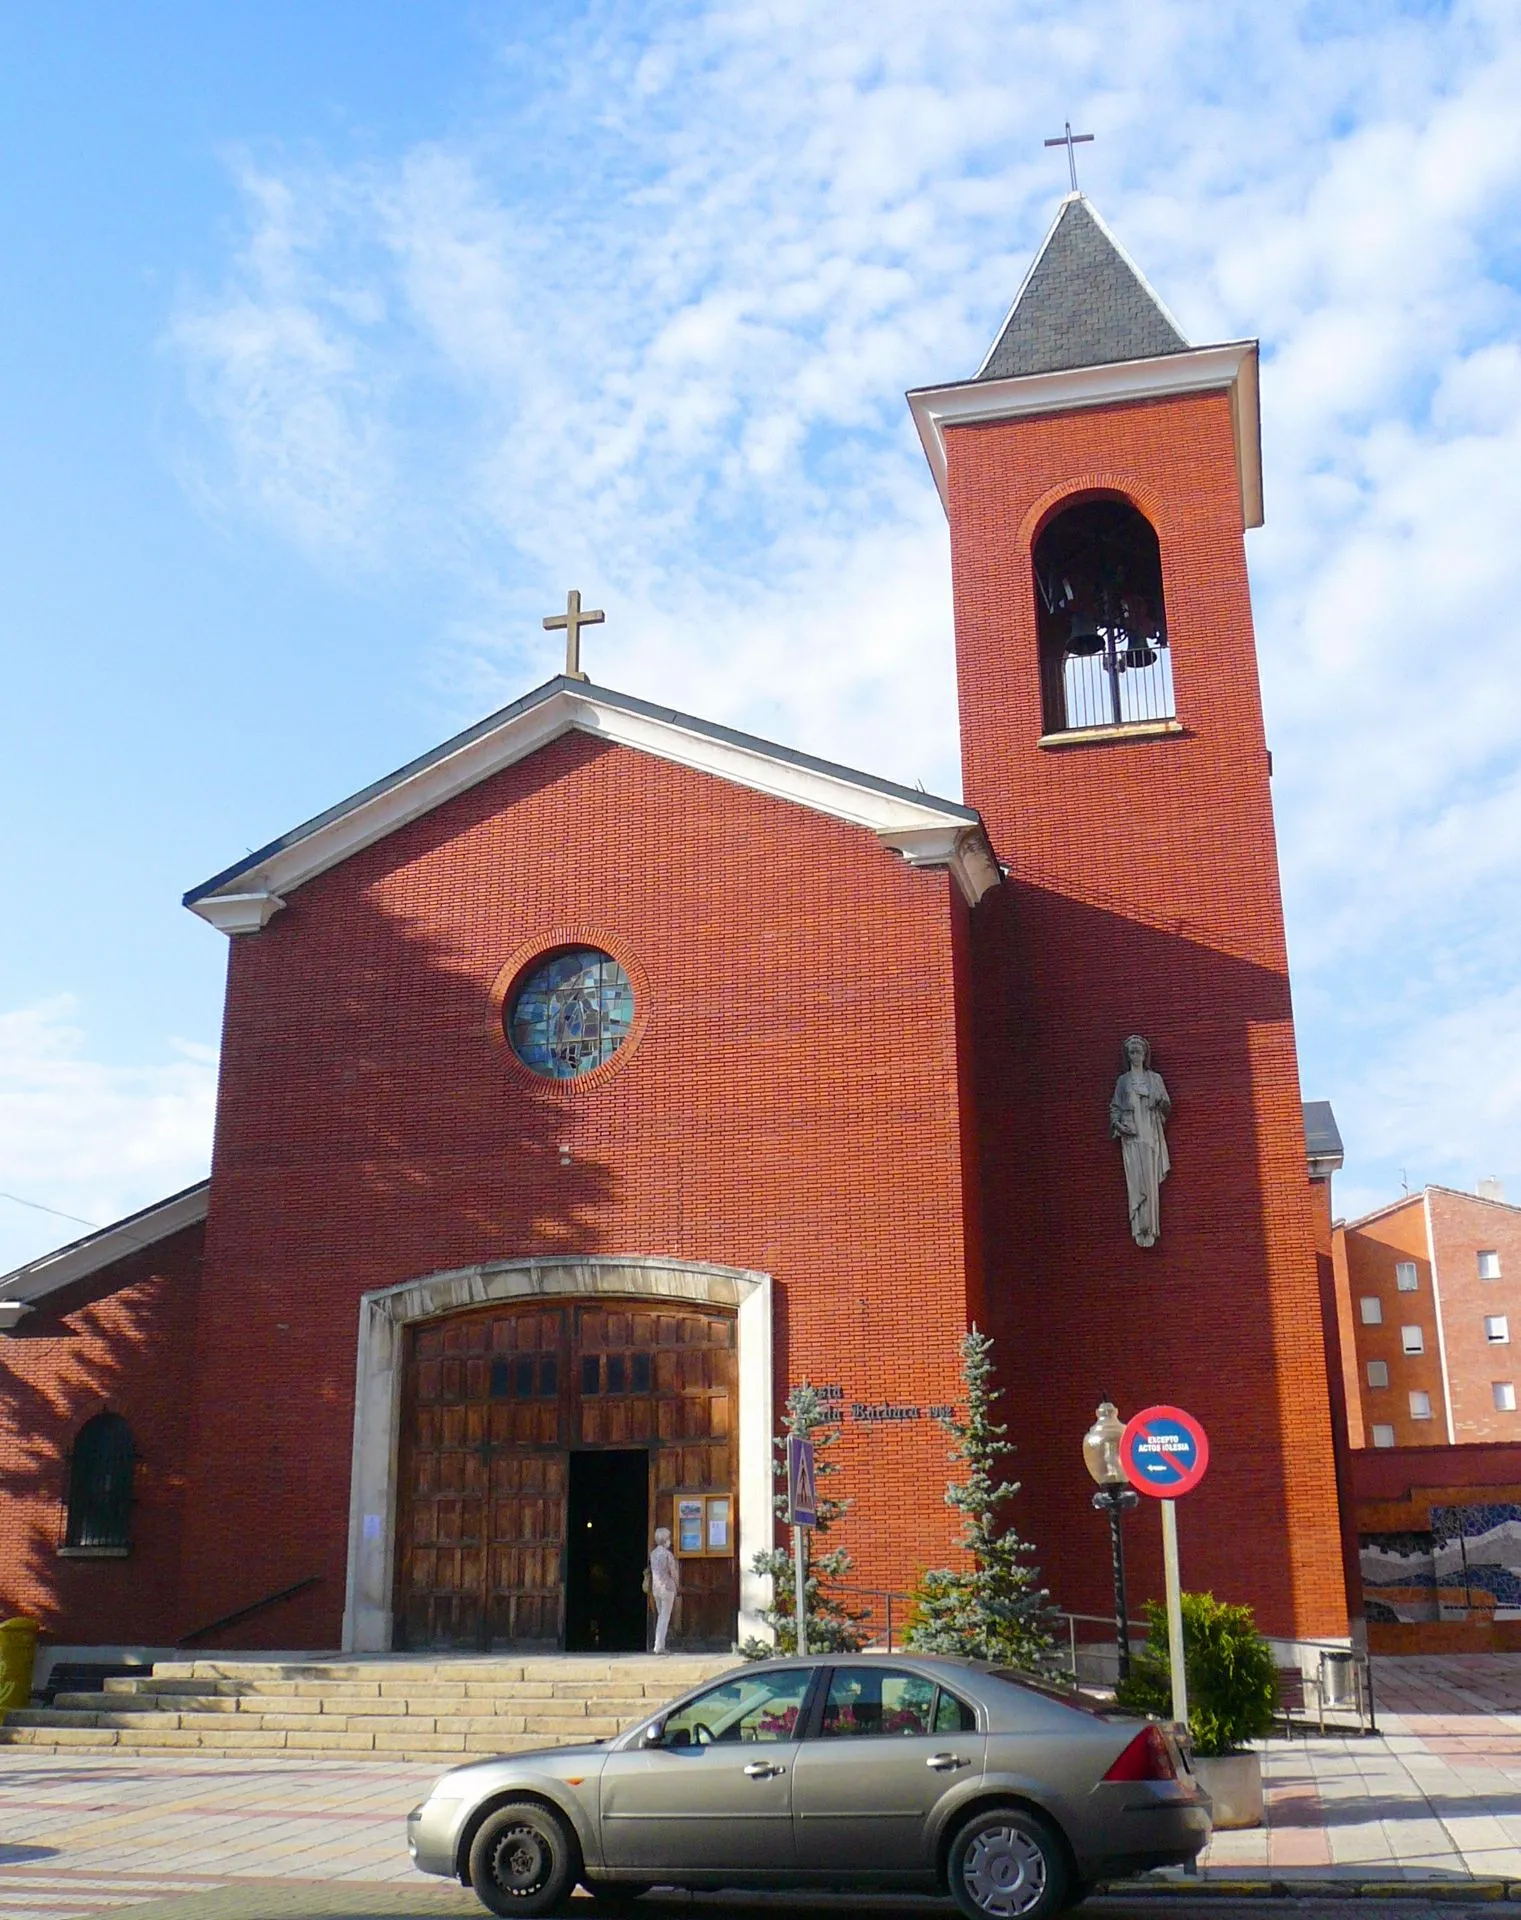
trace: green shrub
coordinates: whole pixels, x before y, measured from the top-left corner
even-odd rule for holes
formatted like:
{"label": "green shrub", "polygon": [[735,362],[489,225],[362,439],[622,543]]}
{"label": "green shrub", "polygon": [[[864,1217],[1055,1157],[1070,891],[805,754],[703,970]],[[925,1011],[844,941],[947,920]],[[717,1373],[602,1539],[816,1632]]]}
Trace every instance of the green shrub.
{"label": "green shrub", "polygon": [[[1240,1749],[1249,1740],[1267,1733],[1272,1725],[1275,1694],[1275,1664],[1269,1646],[1257,1633],[1251,1607],[1217,1601],[1212,1594],[1182,1594],[1185,1669],[1189,1706],[1189,1727],[1194,1752],[1201,1757],[1217,1757]],[[1132,1712],[1171,1716],[1171,1675],[1165,1607],[1153,1600],[1145,1605],[1149,1639],[1133,1659],[1130,1676],[1117,1690],[1118,1704]]]}

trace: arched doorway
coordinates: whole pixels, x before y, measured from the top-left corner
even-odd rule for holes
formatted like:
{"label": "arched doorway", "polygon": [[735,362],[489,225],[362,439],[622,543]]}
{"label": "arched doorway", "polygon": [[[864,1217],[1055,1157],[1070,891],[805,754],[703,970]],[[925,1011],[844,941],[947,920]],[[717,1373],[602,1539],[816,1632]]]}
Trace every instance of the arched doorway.
{"label": "arched doorway", "polygon": [[[503,1261],[419,1278],[361,1297],[343,1645],[349,1651],[387,1651],[411,1634],[437,1645],[561,1645],[566,1634],[568,1504],[580,1478],[582,1505],[600,1500],[598,1459],[645,1454],[646,1530],[665,1523],[709,1544],[727,1517],[728,1549],[683,1556],[683,1581],[694,1596],[686,1639],[722,1644],[766,1632],[759,1610],[770,1602],[769,1581],[752,1571],[753,1558],[774,1542],[771,1278],[763,1272],[655,1257],[591,1257]],[[461,1598],[398,1606],[403,1525],[412,1546],[456,1545],[449,1530],[475,1527],[456,1567],[422,1566],[422,1591]],[[437,1506],[443,1494],[485,1499],[487,1484],[517,1511],[488,1517]],[[481,1564],[488,1537],[520,1558],[491,1570]],[[421,1539],[407,1503],[436,1502]],[[437,1362],[437,1398],[425,1400],[420,1368]],[[563,1557],[555,1587],[545,1577],[556,1541]],[[409,1408],[435,1407],[413,1437]],[[642,1392],[641,1352],[650,1354],[650,1391]],[[624,1459],[624,1500],[638,1467]],[[595,1392],[585,1365],[594,1358],[598,1369]],[[726,1469],[729,1488],[709,1482]]]}
{"label": "arched doorway", "polygon": [[671,1645],[691,1649],[728,1649],[735,1639],[738,1567],[733,1505],[736,1488],[737,1341],[733,1308],[599,1299],[587,1302],[512,1302],[410,1327],[406,1330],[399,1471],[395,1615],[397,1644],[412,1650],[547,1648],[602,1652],[644,1651],[647,1613],[641,1582],[651,1528],[667,1526],[682,1549],[682,1596]]}

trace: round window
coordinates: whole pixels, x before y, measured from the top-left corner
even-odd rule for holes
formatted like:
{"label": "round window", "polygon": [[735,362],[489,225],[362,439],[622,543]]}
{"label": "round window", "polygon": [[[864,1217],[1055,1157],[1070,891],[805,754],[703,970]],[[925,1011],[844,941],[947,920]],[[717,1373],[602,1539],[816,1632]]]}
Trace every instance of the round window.
{"label": "round window", "polygon": [[594,948],[579,947],[560,952],[529,967],[507,1006],[506,1033],[514,1053],[533,1073],[565,1080],[585,1074],[610,1059],[628,1036],[634,1019],[634,992],[625,970],[611,955]]}

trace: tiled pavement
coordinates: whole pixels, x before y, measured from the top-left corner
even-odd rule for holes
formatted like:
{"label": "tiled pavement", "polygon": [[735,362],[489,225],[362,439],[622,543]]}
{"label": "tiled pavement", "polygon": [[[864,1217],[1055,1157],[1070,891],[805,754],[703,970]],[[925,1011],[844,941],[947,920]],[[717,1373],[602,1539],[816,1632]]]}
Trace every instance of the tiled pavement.
{"label": "tiled pavement", "polygon": [[[0,1920],[72,1920],[131,1907],[131,1920],[276,1920],[283,1915],[359,1920],[483,1912],[468,1893],[414,1873],[405,1854],[402,1820],[439,1769],[410,1763],[167,1758],[106,1752],[91,1757],[10,1748],[0,1752]],[[1216,1836],[1188,1896],[1242,1882],[1382,1884],[1441,1881],[1460,1891],[1477,1879],[1521,1877],[1521,1655],[1377,1663],[1380,1737],[1274,1740],[1265,1747],[1268,1823],[1262,1830]],[[924,1913],[924,1903],[868,1903]],[[1358,1910],[1373,1920],[1375,1902],[1365,1898]]]}
{"label": "tiled pavement", "polygon": [[[407,1911],[481,1912],[464,1893],[415,1873],[406,1854],[402,1820],[440,1770],[434,1766],[212,1759],[196,1761],[105,1753],[87,1759],[13,1748],[0,1754],[0,1920],[52,1920],[135,1904],[142,1920],[162,1905],[186,1917],[227,1905],[185,1897],[248,1882],[362,1883],[367,1894],[402,1882],[408,1889]],[[276,1885],[259,1895],[275,1913]]]}
{"label": "tiled pavement", "polygon": [[1268,1821],[1264,1829],[1218,1834],[1201,1862],[1206,1877],[1343,1880],[1521,1878],[1521,1655],[1476,1655],[1374,1662],[1379,1738],[1334,1737],[1270,1741],[1263,1752]]}

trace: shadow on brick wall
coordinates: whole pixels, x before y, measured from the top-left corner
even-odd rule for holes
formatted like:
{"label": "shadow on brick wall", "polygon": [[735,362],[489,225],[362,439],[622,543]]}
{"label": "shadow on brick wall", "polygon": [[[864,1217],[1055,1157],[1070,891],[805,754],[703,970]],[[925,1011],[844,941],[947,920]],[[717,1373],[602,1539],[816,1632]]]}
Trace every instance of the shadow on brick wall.
{"label": "shadow on brick wall", "polygon": [[[4,1552],[0,1564],[0,1611],[31,1613],[52,1636],[75,1644],[164,1644],[172,1629],[186,1463],[188,1366],[200,1274],[202,1229],[198,1224],[120,1260],[112,1268],[40,1302],[0,1348],[0,1489],[3,1493]],[[122,1415],[131,1427],[135,1452],[129,1550],[126,1557],[72,1558],[65,1555],[70,1452],[82,1426],[102,1411]]]}
{"label": "shadow on brick wall", "polygon": [[279,1607],[205,1639],[204,1645],[336,1647],[340,1641],[346,1576],[356,1340],[362,1294],[490,1260],[601,1249],[616,1183],[587,1132],[584,1094],[528,1074],[508,1053],[491,987],[509,936],[467,950],[419,924],[448,910],[435,898],[418,914],[397,910],[388,885],[460,826],[457,814],[421,821],[300,891],[257,939],[232,945],[205,1287],[198,1318],[179,1611],[182,1631],[200,1627],[260,1596],[315,1576],[319,1583]]}
{"label": "shadow on brick wall", "polygon": [[[1179,1403],[1204,1421],[1213,1448],[1208,1478],[1179,1508],[1184,1585],[1255,1603],[1266,1631],[1345,1631],[1329,1410],[1307,1169],[1286,975],[1172,927],[1016,882],[985,899],[975,922],[979,1020],[977,1045],[990,1309],[1024,1484],[1022,1526],[1038,1545],[1045,1580],[1064,1609],[1112,1615],[1107,1525],[1092,1509],[1080,1443],[1100,1398],[1113,1398],[1125,1418],[1151,1403]],[[1131,1240],[1120,1150],[1107,1125],[1124,1035],[1144,1033],[1174,1105],[1168,1131],[1173,1170],[1161,1189],[1162,1238],[1145,1250]],[[1127,1524],[1131,1610],[1162,1589],[1159,1516],[1148,1500]]]}

